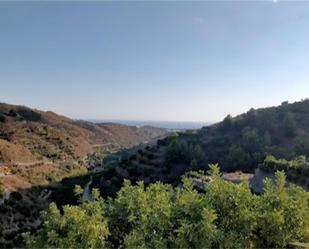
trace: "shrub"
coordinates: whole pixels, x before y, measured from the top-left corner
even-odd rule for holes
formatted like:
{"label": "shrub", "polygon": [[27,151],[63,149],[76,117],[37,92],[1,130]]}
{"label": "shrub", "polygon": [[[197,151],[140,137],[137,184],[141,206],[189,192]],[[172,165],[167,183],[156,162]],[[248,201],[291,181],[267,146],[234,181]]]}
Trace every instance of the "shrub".
{"label": "shrub", "polygon": [[276,179],[275,183],[268,179],[264,181],[265,187],[265,192],[258,200],[258,206],[257,210],[258,218],[258,225],[257,229],[260,235],[259,246],[263,248],[285,248],[289,242],[297,240],[301,241],[304,240],[308,240],[309,217],[308,208],[308,193],[296,186],[285,187],[286,183],[284,172],[276,172]]}
{"label": "shrub", "polygon": [[293,150],[294,151],[296,155],[304,155],[309,156],[309,139],[306,137],[297,137],[295,140],[295,142]]}
{"label": "shrub", "polygon": [[137,156],[138,155],[134,154],[130,156],[129,159],[130,161],[137,160]]}
{"label": "shrub", "polygon": [[267,172],[274,172],[278,170],[285,171],[287,174],[289,178],[291,174],[295,179],[295,174],[300,175],[300,174],[304,175],[308,175],[309,173],[309,162],[305,156],[299,156],[296,158],[292,160],[281,159],[277,159],[273,156],[272,155],[268,155],[265,159],[262,165],[259,165],[261,169]]}
{"label": "shrub", "polygon": [[28,233],[23,234],[25,239],[27,248],[104,248],[108,247],[106,240],[109,234],[108,226],[104,211],[104,202],[100,199],[97,198],[95,202],[84,202],[77,206],[73,206],[67,205],[63,207],[63,212],[61,212],[54,203],[51,204],[49,210],[42,213],[42,216],[45,221],[42,225],[42,227],[35,236]]}
{"label": "shrub", "polygon": [[291,137],[295,135],[296,127],[296,123],[292,113],[287,112],[284,117],[283,123],[284,127],[284,128],[286,135]]}
{"label": "shrub", "polygon": [[4,113],[0,113],[0,122],[2,122],[2,123],[6,121],[6,117],[2,114]]}

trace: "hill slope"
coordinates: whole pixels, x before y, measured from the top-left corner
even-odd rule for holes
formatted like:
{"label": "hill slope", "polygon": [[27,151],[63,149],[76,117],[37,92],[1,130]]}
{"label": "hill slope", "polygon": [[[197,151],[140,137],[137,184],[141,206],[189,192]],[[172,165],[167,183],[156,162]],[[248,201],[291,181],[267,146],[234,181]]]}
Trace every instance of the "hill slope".
{"label": "hill slope", "polygon": [[266,154],[271,154],[279,158],[285,158],[290,159],[300,155],[309,156],[309,100],[301,101],[290,104],[284,101],[279,107],[260,108],[256,110],[252,109],[245,113],[233,118],[229,115],[221,122],[208,127],[204,127],[195,134],[183,134],[179,136],[178,141],[183,140],[188,143],[196,144],[202,148],[205,157],[203,161],[203,165],[198,165],[198,168],[205,166],[207,167],[208,163],[219,163],[224,171],[240,170],[253,171],[265,158]]}
{"label": "hill slope", "polygon": [[21,177],[33,184],[41,184],[64,177],[66,175],[85,169],[84,159],[89,153],[93,152],[93,147],[103,147],[109,144],[119,147],[129,147],[166,134],[163,129],[151,127],[143,127],[139,128],[117,124],[96,124],[85,121],[76,121],[56,114],[52,112],[46,112],[35,110],[22,106],[16,106],[5,104],[0,104],[0,166],[7,166],[12,173]]}

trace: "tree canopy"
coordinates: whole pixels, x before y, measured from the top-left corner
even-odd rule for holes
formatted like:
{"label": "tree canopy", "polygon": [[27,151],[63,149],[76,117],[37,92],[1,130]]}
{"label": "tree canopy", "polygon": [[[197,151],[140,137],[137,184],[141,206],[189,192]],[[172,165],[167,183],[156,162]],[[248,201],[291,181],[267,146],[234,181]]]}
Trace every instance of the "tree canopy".
{"label": "tree canopy", "polygon": [[198,190],[193,179],[187,176],[183,177],[181,186],[176,187],[158,182],[145,186],[143,182],[132,185],[130,181],[125,181],[123,186],[114,199],[110,198],[106,201],[98,197],[98,191],[93,192],[95,200],[91,202],[83,201],[77,206],[66,206],[59,208],[52,203],[49,210],[43,213],[44,221],[41,228],[36,234],[24,234],[27,247],[32,248],[62,248],[66,247],[93,248],[117,248],[121,247],[130,248],[237,248],[286,247],[288,243],[294,241],[307,242],[309,238],[309,224],[308,193],[301,188],[293,185],[287,187],[284,172],[276,172],[276,181],[266,180],[264,194],[256,195],[251,192],[248,181],[245,179],[238,185],[222,179],[218,165],[210,165],[210,171],[211,181],[205,182],[203,190]]}

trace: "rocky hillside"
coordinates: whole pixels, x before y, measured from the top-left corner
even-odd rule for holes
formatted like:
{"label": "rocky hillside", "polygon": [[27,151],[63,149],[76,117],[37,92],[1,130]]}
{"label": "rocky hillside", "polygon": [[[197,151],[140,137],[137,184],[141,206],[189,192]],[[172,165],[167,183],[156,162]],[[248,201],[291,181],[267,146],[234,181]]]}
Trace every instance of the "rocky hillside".
{"label": "rocky hillside", "polygon": [[[9,172],[32,184],[42,184],[57,180],[69,174],[73,174],[85,168],[84,160],[87,155],[92,152],[94,147],[103,147],[107,145],[112,144],[117,147],[129,147],[157,137],[163,136],[166,132],[162,129],[151,127],[143,127],[139,128],[117,124],[108,123],[96,124],[85,121],[76,121],[63,116],[58,115],[52,112],[45,112],[32,109],[22,106],[17,106],[5,104],[0,104],[0,169],[4,175],[4,171]],[[0,178],[5,184],[6,180]]]}

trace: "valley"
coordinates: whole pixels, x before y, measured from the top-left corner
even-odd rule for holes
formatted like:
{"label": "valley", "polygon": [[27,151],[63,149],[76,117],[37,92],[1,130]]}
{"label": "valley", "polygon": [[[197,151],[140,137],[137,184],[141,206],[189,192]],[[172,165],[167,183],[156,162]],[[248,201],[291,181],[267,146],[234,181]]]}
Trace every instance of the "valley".
{"label": "valley", "polygon": [[[167,132],[162,129],[150,127],[135,128],[117,124],[95,124],[83,121],[75,121],[54,114],[42,112],[24,107],[3,104],[1,111],[6,120],[0,124],[2,137],[1,141],[1,154],[0,177],[2,192],[0,207],[0,217],[2,223],[0,241],[2,247],[22,246],[24,242],[21,235],[25,232],[35,232],[41,225],[40,211],[47,210],[50,203],[54,202],[59,207],[84,203],[95,203],[98,197],[114,201],[122,190],[126,179],[134,186],[141,184],[148,188],[158,183],[167,184],[176,189],[182,186],[184,179],[191,180],[195,190],[202,194],[208,185],[215,181],[214,176],[208,176],[212,166],[219,162],[222,172],[220,176],[224,181],[242,186],[243,181],[248,181],[248,191],[263,197],[266,177],[276,183],[276,170],[282,170],[287,176],[286,186],[294,183],[308,190],[307,173],[309,166],[306,159],[308,155],[306,145],[299,147],[299,138],[305,144],[309,128],[308,99],[300,102],[265,109],[251,110],[247,113],[233,118],[228,116],[223,121],[199,130],[191,130],[180,132]],[[120,246],[118,241],[115,245]]]}
{"label": "valley", "polygon": [[0,0],[0,249],[202,249],[309,249],[309,86],[308,82],[309,54],[309,1],[263,0],[142,1],[126,0],[60,0]]}

